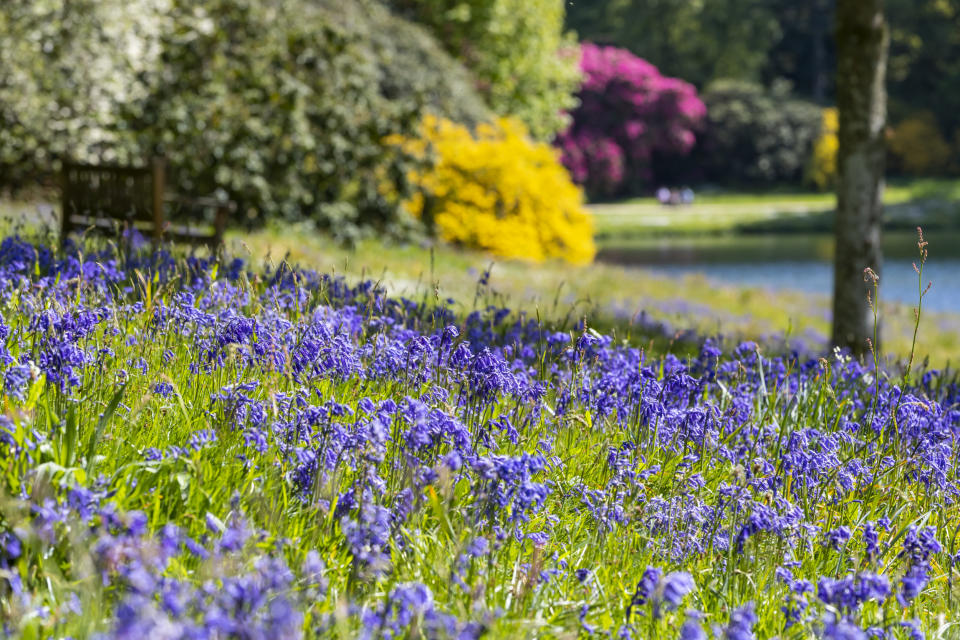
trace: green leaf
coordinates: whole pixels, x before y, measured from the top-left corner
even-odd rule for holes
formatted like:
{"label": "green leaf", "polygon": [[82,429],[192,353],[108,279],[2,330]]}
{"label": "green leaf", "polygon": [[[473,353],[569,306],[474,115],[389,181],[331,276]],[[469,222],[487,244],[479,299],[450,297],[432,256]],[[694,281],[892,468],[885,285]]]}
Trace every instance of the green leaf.
{"label": "green leaf", "polygon": [[68,409],[63,440],[65,450],[65,454],[62,459],[63,466],[72,467],[75,461],[75,451],[78,438],[78,424],[75,404],[71,404]]}
{"label": "green leaf", "polygon": [[103,432],[116,410],[124,393],[126,385],[122,385],[115,393],[98,422],[96,428],[89,441],[87,446],[86,461],[86,475],[92,478],[94,473],[95,465],[95,459],[94,455],[97,444],[102,436]]}
{"label": "green leaf", "polygon": [[45,386],[45,374],[41,374],[31,385],[24,408],[28,411],[32,411],[35,407]]}

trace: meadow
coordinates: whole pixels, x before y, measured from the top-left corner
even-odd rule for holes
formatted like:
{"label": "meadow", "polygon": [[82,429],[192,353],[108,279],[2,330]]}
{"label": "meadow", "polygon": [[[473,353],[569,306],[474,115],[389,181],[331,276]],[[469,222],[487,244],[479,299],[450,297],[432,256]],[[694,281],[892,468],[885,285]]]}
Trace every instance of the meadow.
{"label": "meadow", "polygon": [[471,638],[615,636],[625,638],[956,638],[958,386],[953,374],[920,368],[893,369],[835,354],[820,358],[763,344],[690,340],[682,357],[604,333],[577,315],[564,325],[551,315],[504,308],[485,271],[475,274],[473,301],[449,301],[436,289],[414,298],[399,296],[373,280],[248,261],[92,244],[58,255],[41,243],[8,236],[0,245],[4,415],[0,424],[0,622],[10,637],[193,638]]}
{"label": "meadow", "polygon": [[[399,295],[415,298],[449,299],[458,313],[469,313],[475,300],[477,278],[481,272],[490,271],[487,290],[497,304],[525,312],[557,328],[567,328],[587,316],[594,327],[647,350],[685,352],[688,344],[698,336],[723,336],[728,342],[755,341],[777,349],[794,349],[810,354],[825,352],[830,326],[830,293],[812,294],[787,290],[773,291],[766,287],[732,286],[716,282],[706,273],[679,277],[660,274],[648,269],[598,262],[581,267],[553,260],[538,264],[498,259],[482,252],[461,250],[440,244],[390,244],[369,238],[350,248],[340,246],[307,226],[275,226],[227,237],[233,252],[258,265],[288,261],[354,279],[373,279]],[[951,312],[926,313],[916,341],[919,358],[938,368],[948,368],[960,358],[959,317]],[[887,301],[882,281],[879,294],[883,327],[883,358],[892,364],[908,357],[914,337],[914,306]],[[929,235],[932,259],[937,259],[943,243],[935,232]]]}
{"label": "meadow", "polygon": [[[830,327],[830,299],[827,291],[820,294],[718,283],[706,273],[672,277],[643,268],[596,261],[588,265],[573,265],[556,259],[538,263],[499,258],[481,251],[465,249],[431,241],[393,242],[367,237],[348,247],[335,241],[310,224],[276,222],[251,230],[236,229],[226,235],[227,252],[248,261],[253,268],[272,268],[284,261],[355,280],[373,279],[395,295],[418,299],[448,300],[458,314],[469,314],[475,303],[476,283],[481,273],[489,270],[487,294],[494,303],[524,312],[562,330],[589,316],[591,326],[650,351],[686,353],[692,338],[717,335],[734,344],[747,340],[811,354],[825,351]],[[829,196],[815,193],[759,193],[731,192],[700,197],[702,206],[723,205],[728,214],[727,227],[714,239],[702,226],[697,233],[688,232],[684,215],[700,216],[696,207],[675,209],[654,205],[661,216],[664,209],[672,216],[667,227],[652,232],[642,215],[618,215],[631,227],[613,235],[601,205],[592,205],[597,247],[608,250],[656,243],[658,234],[682,239],[694,246],[729,242],[732,250],[755,237],[735,230],[751,218],[750,205],[782,210],[805,199],[822,204]],[[949,312],[926,312],[915,352],[932,367],[949,368],[960,359],[959,317]],[[52,242],[57,213],[49,194],[39,193],[17,201],[0,199],[0,233],[48,234],[43,241]],[[906,359],[914,339],[914,304],[900,304],[887,299],[882,282],[879,294],[883,327],[883,357],[891,364]],[[956,180],[916,180],[889,188],[888,202],[912,205],[951,197],[960,187]],[[936,216],[926,215],[910,222],[924,224],[933,260],[939,260],[952,236],[940,237]],[[803,209],[794,218],[809,226],[819,210]]]}
{"label": "meadow", "polygon": [[[816,192],[797,190],[738,190],[712,191],[708,189],[697,194],[694,204],[687,206],[663,206],[652,197],[628,199],[616,202],[590,204],[599,243],[649,238],[653,236],[677,236],[758,233],[833,231],[834,194],[830,192]],[[947,178],[895,180],[886,185],[884,192],[884,224],[887,229],[913,229],[919,224],[929,231],[954,228],[957,215],[956,203],[960,197],[960,181]]]}

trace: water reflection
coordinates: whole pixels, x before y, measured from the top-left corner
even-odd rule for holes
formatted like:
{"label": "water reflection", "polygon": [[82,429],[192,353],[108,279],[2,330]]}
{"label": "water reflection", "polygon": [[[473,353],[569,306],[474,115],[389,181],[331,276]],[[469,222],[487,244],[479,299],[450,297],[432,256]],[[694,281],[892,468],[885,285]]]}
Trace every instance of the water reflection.
{"label": "water reflection", "polygon": [[[620,244],[607,244],[598,255],[598,260],[626,265],[640,266],[669,275],[701,274],[720,283],[765,287],[775,290],[790,289],[828,296],[832,288],[833,237],[828,234],[765,234],[757,235],[652,239]],[[928,238],[930,255],[923,278],[934,282],[930,294],[923,301],[929,311],[960,311],[960,234],[939,232]],[[916,234],[904,232],[891,232],[884,236],[884,262],[881,274],[881,298],[912,304],[917,300],[917,278],[911,264],[917,259]]]}

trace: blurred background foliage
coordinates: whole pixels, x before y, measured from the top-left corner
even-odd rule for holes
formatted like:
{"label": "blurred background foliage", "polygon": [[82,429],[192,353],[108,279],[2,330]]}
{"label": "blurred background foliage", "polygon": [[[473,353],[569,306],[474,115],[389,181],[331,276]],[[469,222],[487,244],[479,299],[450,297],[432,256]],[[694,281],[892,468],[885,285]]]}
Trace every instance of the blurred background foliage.
{"label": "blurred background foliage", "polygon": [[43,2],[16,0],[1,12],[0,37],[18,45],[2,52],[0,103],[0,158],[7,181],[54,172],[60,159],[131,162],[156,153],[167,156],[178,188],[191,193],[217,192],[237,200],[248,218],[308,217],[344,236],[366,227],[385,231],[402,224],[398,197],[385,198],[378,185],[389,178],[402,194],[410,163],[381,142],[386,134],[412,132],[425,109],[472,124],[488,117],[488,111],[468,72],[447,54],[421,28],[400,19],[375,2],[210,0]]}
{"label": "blurred background foliage", "polygon": [[937,175],[937,173],[955,173],[957,169],[956,159],[952,148],[941,132],[934,114],[927,109],[912,113],[888,131],[888,146],[891,153],[892,168],[901,173],[912,175]]}
{"label": "blurred background foliage", "polygon": [[[648,194],[662,184],[756,188],[832,187],[837,139],[831,123],[834,0],[590,0],[80,0],[6,0],[0,10],[0,190],[52,183],[61,161],[139,163],[156,153],[166,155],[178,191],[231,198],[240,204],[240,222],[256,226],[269,219],[302,220],[349,242],[368,234],[409,237],[431,231],[404,206],[423,191],[420,179],[442,159],[436,153],[410,154],[387,140],[423,136],[426,114],[455,123],[474,136],[479,125],[505,118],[524,124],[525,157],[551,142],[573,180],[593,199]],[[940,176],[960,173],[960,0],[888,0],[891,27],[889,169],[896,176]],[[506,176],[490,156],[490,167],[472,166],[471,170]],[[515,186],[493,185],[502,194]],[[553,255],[545,246],[532,254]]]}
{"label": "blurred background foliage", "polygon": [[139,153],[135,141],[121,114],[129,106],[145,99],[151,89],[143,77],[161,60],[160,38],[168,25],[160,4],[146,0],[79,0],[69,3],[53,0],[9,0],[0,9],[0,127],[0,179],[9,184],[54,171],[58,161],[66,156],[81,161],[101,160],[126,162]]}
{"label": "blurred background foliage", "polygon": [[812,149],[821,129],[822,109],[811,102],[790,97],[789,88],[777,82],[770,90],[756,83],[736,80],[718,80],[709,85],[702,94],[707,111],[707,120],[691,160],[700,181],[731,184],[800,183],[811,156]]}
{"label": "blurred background foliage", "polygon": [[577,46],[572,34],[563,32],[563,0],[472,2],[406,2],[391,6],[376,0],[131,0],[81,0],[69,3],[52,0],[12,0],[0,9],[0,41],[14,45],[0,49],[0,187],[17,188],[35,181],[51,184],[62,160],[131,164],[160,153],[167,158],[176,189],[189,193],[213,193],[239,202],[242,220],[254,225],[271,218],[308,220],[346,241],[367,233],[408,236],[417,229],[402,203],[412,195],[410,179],[425,160],[408,156],[386,139],[417,133],[423,114],[432,114],[471,128],[498,115],[520,119],[538,140],[548,140],[565,125],[579,79]]}
{"label": "blurred background foliage", "polygon": [[701,88],[720,77],[759,81],[770,51],[783,36],[776,5],[780,0],[761,2],[753,0],[594,0],[570,2],[567,7],[567,24],[582,40],[625,48],[656,66],[666,75],[681,78]]}
{"label": "blurred background foliage", "polygon": [[818,138],[814,146],[807,179],[814,184],[820,190],[825,191],[835,186],[837,170],[837,155],[839,147],[839,115],[835,106],[824,109]]}
{"label": "blurred background foliage", "polygon": [[580,83],[577,45],[574,33],[564,30],[564,2],[556,0],[391,0],[392,5],[403,15],[427,26],[448,51],[470,68],[477,80],[477,86],[496,114],[520,118],[537,140],[548,140],[568,124],[567,111],[575,106],[574,94]]}
{"label": "blurred background foliage", "polygon": [[693,86],[683,80],[662,76],[657,68],[625,49],[584,43],[581,48],[581,67],[584,79],[577,96],[579,104],[572,114],[572,124],[557,139],[563,160],[575,181],[583,185],[594,198],[622,195],[655,179],[655,169],[665,167],[671,160],[685,156],[693,147],[706,111]]}
{"label": "blurred background foliage", "polygon": [[[568,4],[567,25],[583,40],[624,47],[658,67],[662,73],[691,81],[702,93],[710,113],[711,89],[717,82],[734,80],[763,87],[750,92],[754,98],[763,91],[790,91],[792,99],[830,108],[833,103],[833,70],[835,63],[833,39],[835,0],[711,0],[599,0]],[[892,34],[888,76],[891,170],[894,175],[925,176],[957,174],[960,154],[960,0],[887,0],[885,9]],[[806,127],[785,137],[808,146],[786,149],[771,167],[779,163],[780,168],[771,170],[739,160],[726,175],[711,174],[711,179],[738,182],[795,180],[806,163],[789,158],[811,153]],[[731,114],[710,119],[703,140],[732,137],[735,132],[716,130],[718,122]],[[755,117],[757,137],[765,137],[765,118]],[[700,155],[695,151],[682,169],[692,169]],[[745,113],[729,121],[742,130]],[[791,102],[791,110],[800,115],[800,102]],[[930,148],[924,149],[921,140],[932,140]],[[768,163],[758,156],[757,161],[765,167]]]}

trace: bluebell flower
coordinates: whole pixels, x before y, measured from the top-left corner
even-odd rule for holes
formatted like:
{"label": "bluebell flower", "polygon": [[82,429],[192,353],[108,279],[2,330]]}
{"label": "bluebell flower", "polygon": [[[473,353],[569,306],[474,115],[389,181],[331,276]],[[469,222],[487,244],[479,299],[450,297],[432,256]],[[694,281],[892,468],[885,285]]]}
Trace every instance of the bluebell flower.
{"label": "bluebell flower", "polygon": [[589,610],[589,605],[585,604],[581,606],[578,617],[580,624],[582,630],[589,635],[595,634],[596,628],[592,625],[588,624],[586,621],[586,617]]}
{"label": "bluebell flower", "polygon": [[707,636],[700,623],[700,622],[693,618],[688,616],[684,621],[680,629],[680,640],[707,640]]}
{"label": "bluebell flower", "polygon": [[662,595],[663,601],[667,604],[670,609],[677,609],[681,604],[684,597],[694,590],[695,584],[691,575],[686,572],[672,572],[663,577],[662,582]]}
{"label": "bluebell flower", "polygon": [[755,640],[755,635],[753,631],[753,626],[757,623],[758,619],[754,611],[754,604],[751,602],[731,611],[729,622],[726,627],[722,629],[722,637],[726,640]]}

